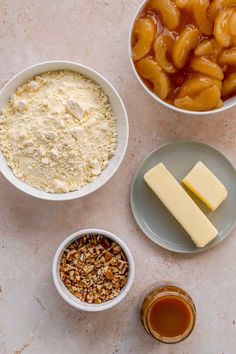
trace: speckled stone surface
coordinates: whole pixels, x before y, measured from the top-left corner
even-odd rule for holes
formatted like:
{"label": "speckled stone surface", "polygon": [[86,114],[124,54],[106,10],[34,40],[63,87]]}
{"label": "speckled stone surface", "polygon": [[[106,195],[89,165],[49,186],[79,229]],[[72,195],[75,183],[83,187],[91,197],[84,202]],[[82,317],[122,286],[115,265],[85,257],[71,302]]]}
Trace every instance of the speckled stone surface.
{"label": "speckled stone surface", "polygon": [[[145,93],[132,72],[128,57],[128,37],[131,20],[141,0],[38,0],[0,0],[0,82],[1,86],[16,73],[27,66],[44,60],[67,59],[83,63],[97,70],[113,83],[123,97],[129,115],[130,125],[130,137],[128,151],[122,166],[110,182],[97,192],[81,200],[63,203],[54,203],[37,200],[25,195],[10,185],[1,175],[0,178],[0,354],[110,354],[114,353],[155,354],[236,354],[236,232],[220,245],[206,253],[195,255],[179,255],[164,250],[155,245],[140,232],[132,217],[129,205],[129,189],[133,173],[142,159],[152,150],[161,144],[176,139],[195,139],[209,143],[220,149],[236,164],[236,108],[223,114],[201,118],[189,117],[174,113],[160,106]],[[52,283],[51,266],[53,255],[59,243],[70,233],[85,227],[98,227],[108,229],[119,235],[132,250],[136,264],[136,276],[133,288],[125,300],[115,308],[104,313],[90,314],[79,312],[67,305],[59,296]],[[138,306],[147,287],[151,284],[163,280],[170,280],[176,282],[191,294],[197,306],[198,319],[195,331],[185,342],[171,346],[157,343],[145,333],[139,321]]]}

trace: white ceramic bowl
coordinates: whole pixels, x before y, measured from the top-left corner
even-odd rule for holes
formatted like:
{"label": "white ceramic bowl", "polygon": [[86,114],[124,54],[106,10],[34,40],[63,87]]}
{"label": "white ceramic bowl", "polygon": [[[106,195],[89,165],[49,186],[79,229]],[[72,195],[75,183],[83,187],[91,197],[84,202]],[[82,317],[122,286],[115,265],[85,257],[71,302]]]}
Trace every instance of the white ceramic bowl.
{"label": "white ceramic bowl", "polygon": [[184,113],[190,115],[200,116],[218,113],[225,111],[230,108],[234,107],[236,104],[236,95],[228,100],[224,101],[224,106],[220,108],[216,109],[213,109],[209,111],[205,111],[201,112],[197,111],[192,111],[181,109],[177,107],[166,102],[159,97],[148,88],[140,77],[136,70],[135,66],[132,59],[132,50],[131,41],[133,29],[136,20],[138,16],[143,10],[149,1],[150,0],[146,0],[141,3],[141,4],[137,10],[133,19],[130,31],[129,38],[129,56],[131,64],[132,67],[136,77],[146,92],[158,102],[166,107],[170,108],[174,111],[181,113]]}
{"label": "white ceramic bowl", "polygon": [[[53,279],[55,285],[59,293],[66,302],[77,309],[89,312],[97,312],[105,310],[115,306],[123,300],[130,290],[134,281],[135,269],[134,261],[131,253],[129,249],[123,241],[118,237],[111,232],[99,229],[87,229],[76,232],[68,237],[61,243],[56,252],[53,261],[52,269]],[[115,241],[122,249],[127,259],[129,265],[128,278],[126,285],[122,289],[119,295],[113,299],[100,304],[91,304],[81,301],[71,293],[69,291],[64,284],[60,278],[59,270],[61,258],[65,249],[67,248],[67,246],[76,240],[88,234],[95,234],[102,235],[110,239]]]}
{"label": "white ceramic bowl", "polygon": [[4,156],[0,153],[0,170],[10,183],[22,191],[32,196],[46,200],[59,201],[71,200],[85,196],[93,192],[102,186],[112,177],[119,167],[124,157],[127,148],[129,131],[128,119],[125,107],[121,98],[115,88],[100,74],[88,67],[77,63],[66,61],[47,61],[31,66],[14,76],[0,91],[0,110],[5,107],[11,94],[14,93],[18,86],[22,85],[23,83],[36,75],[49,71],[62,70],[70,70],[78,72],[93,80],[100,85],[108,96],[117,122],[118,142],[115,154],[110,160],[108,165],[94,182],[88,184],[79,190],[67,193],[57,194],[53,194],[33,188],[15,177],[5,160]]}

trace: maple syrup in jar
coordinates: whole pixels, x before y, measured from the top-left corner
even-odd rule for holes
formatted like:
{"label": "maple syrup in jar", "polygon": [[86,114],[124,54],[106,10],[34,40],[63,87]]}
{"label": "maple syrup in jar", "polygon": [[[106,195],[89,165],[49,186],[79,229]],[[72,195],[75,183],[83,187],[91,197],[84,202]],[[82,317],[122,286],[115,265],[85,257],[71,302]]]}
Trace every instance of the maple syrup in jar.
{"label": "maple syrup in jar", "polygon": [[164,343],[176,343],[181,341],[188,337],[194,328],[196,317],[196,310],[192,299],[185,291],[175,286],[167,285],[156,289],[149,294],[142,303],[140,314],[143,325],[146,331],[157,340]]}

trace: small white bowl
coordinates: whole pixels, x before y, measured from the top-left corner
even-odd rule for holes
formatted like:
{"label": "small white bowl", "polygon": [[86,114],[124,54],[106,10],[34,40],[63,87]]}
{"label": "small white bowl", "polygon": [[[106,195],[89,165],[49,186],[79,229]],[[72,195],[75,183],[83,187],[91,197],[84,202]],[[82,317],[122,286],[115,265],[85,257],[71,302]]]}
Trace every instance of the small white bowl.
{"label": "small white bowl", "polygon": [[111,158],[107,167],[103,171],[100,176],[98,176],[94,182],[88,184],[80,189],[79,190],[67,193],[55,194],[45,192],[32,187],[15,177],[11,169],[8,165],[2,153],[0,151],[0,171],[8,180],[12,184],[17,188],[30,195],[42,199],[56,201],[65,201],[83,197],[95,191],[105,184],[115,173],[119,167],[124,157],[127,148],[129,132],[128,119],[125,107],[121,98],[115,88],[101,75],[89,67],[74,62],[64,61],[47,61],[29,67],[19,73],[10,80],[0,91],[0,110],[5,107],[11,94],[15,92],[18,87],[28,80],[39,74],[50,71],[65,70],[69,70],[77,72],[86,76],[101,86],[109,98],[117,124],[118,141],[115,155]]}
{"label": "small white bowl", "polygon": [[[91,312],[97,312],[109,309],[113,307],[122,301],[131,289],[134,279],[135,271],[135,267],[133,258],[131,253],[129,249],[123,241],[118,237],[111,232],[99,229],[86,229],[74,233],[68,237],[61,243],[56,252],[53,261],[52,270],[53,280],[56,287],[59,293],[66,302],[77,309],[84,311]],[[60,277],[59,270],[61,258],[67,246],[76,240],[84,236],[90,234],[101,235],[115,241],[122,249],[127,259],[129,267],[127,283],[122,289],[119,295],[113,299],[100,304],[90,304],[86,302],[82,302],[69,291],[66,287],[62,281]]]}
{"label": "small white bowl", "polygon": [[190,115],[201,116],[218,113],[225,111],[230,108],[234,107],[236,104],[236,95],[225,101],[224,102],[224,106],[220,108],[214,109],[207,111],[192,111],[181,109],[164,101],[148,88],[140,77],[136,70],[134,63],[132,59],[132,48],[131,43],[133,28],[136,20],[139,15],[143,10],[147,4],[150,0],[144,0],[141,4],[137,10],[133,19],[130,31],[129,38],[129,56],[131,64],[132,67],[136,77],[146,92],[158,102],[166,107],[170,108],[174,111],[181,113],[184,113]]}

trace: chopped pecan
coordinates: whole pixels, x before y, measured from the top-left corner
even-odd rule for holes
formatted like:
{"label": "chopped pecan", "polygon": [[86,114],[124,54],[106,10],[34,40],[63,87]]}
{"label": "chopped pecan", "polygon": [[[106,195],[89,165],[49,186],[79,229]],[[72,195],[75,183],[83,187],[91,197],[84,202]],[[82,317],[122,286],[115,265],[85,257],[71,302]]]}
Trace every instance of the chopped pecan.
{"label": "chopped pecan", "polygon": [[118,295],[125,284],[126,284],[128,275],[128,262],[120,246],[116,243],[101,235],[86,235],[70,244],[64,252],[61,259],[59,274],[67,289],[79,299],[85,302],[98,304],[112,299]]}

